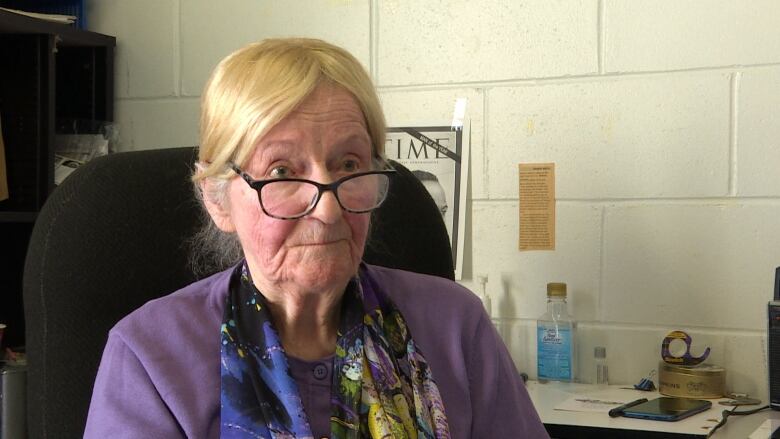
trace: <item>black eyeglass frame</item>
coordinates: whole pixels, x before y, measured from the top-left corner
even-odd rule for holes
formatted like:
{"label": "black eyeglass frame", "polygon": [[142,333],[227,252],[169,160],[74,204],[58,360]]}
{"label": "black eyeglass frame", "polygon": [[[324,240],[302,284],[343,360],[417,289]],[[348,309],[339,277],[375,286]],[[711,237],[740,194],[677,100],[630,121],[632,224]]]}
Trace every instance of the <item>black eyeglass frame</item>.
{"label": "black eyeglass frame", "polygon": [[[293,178],[281,178],[260,180],[254,179],[247,173],[240,168],[233,162],[228,162],[228,166],[246,182],[250,187],[256,191],[261,208],[266,215],[275,219],[288,220],[298,219],[311,213],[317,206],[324,192],[332,192],[340,207],[345,211],[352,213],[368,213],[379,207],[385,201],[391,182],[391,178],[388,178],[388,188],[382,200],[375,206],[370,209],[358,210],[350,209],[344,206],[339,198],[337,190],[340,185],[347,181],[360,177],[368,175],[387,175],[391,177],[398,172],[387,163],[383,163],[386,169],[372,171],[360,172],[345,176],[331,183],[326,184],[307,179]],[[265,186],[275,182],[298,182],[311,184],[315,186],[318,190],[317,196],[307,209],[303,213],[292,216],[280,216],[269,213],[263,204],[261,193],[261,189]]]}

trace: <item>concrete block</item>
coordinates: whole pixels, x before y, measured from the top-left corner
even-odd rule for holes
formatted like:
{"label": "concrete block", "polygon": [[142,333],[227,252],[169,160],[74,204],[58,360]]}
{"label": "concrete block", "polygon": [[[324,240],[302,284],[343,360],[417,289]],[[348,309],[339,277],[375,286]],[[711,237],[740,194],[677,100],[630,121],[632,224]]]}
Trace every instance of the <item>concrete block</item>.
{"label": "concrete block", "polygon": [[494,88],[488,90],[487,119],[488,156],[487,173],[490,198],[518,198],[518,162],[556,162],[556,197],[565,199],[656,198],[723,196],[728,194],[730,117],[730,80],[728,74],[707,72],[648,77],[639,77]]}
{"label": "concrete block", "polygon": [[[607,361],[609,372],[609,383],[630,386],[638,382],[658,368],[658,363],[660,359],[660,348],[663,337],[669,332],[665,329],[655,329],[636,327],[624,327],[616,328],[597,323],[586,323],[578,325],[577,336],[578,368],[580,381],[593,384],[595,377],[594,350],[596,346],[606,347]],[[657,386],[658,382],[657,375],[652,379]]]}
{"label": "concrete block", "polygon": [[721,66],[775,63],[780,62],[780,3],[774,0],[753,0],[748,3],[738,0],[728,0],[716,2],[701,0],[684,1],[664,0],[650,2],[642,0],[604,0],[605,56],[606,72],[662,71]]}
{"label": "concrete block", "polygon": [[[482,274],[488,275],[487,289],[492,298],[494,318],[527,318],[534,319],[546,312],[546,283],[551,282],[564,282],[568,284],[570,313],[578,320],[592,320],[598,318],[599,298],[599,271],[601,228],[601,207],[557,202],[556,250],[519,252],[518,247],[518,204],[514,202],[477,202],[472,205],[473,222],[472,257],[474,278]],[[482,292],[472,279],[462,282],[476,292]]]}
{"label": "concrete block", "polygon": [[780,174],[777,169],[780,162],[780,100],[780,67],[752,69],[743,72],[739,81],[737,112],[737,136],[736,157],[737,171],[736,178],[737,196],[780,196]]}
{"label": "concrete block", "polygon": [[217,2],[206,0],[187,0],[181,2],[181,27],[182,93],[188,96],[199,96],[211,72],[220,60],[233,51],[249,43],[272,37],[310,37],[323,39],[346,49],[365,65],[367,70],[370,66],[370,4],[368,0],[345,2],[325,0],[295,0],[280,2],[259,2],[252,0],[229,0]]}
{"label": "concrete block", "polygon": [[528,374],[530,378],[535,379],[537,375],[535,339],[536,324],[534,320],[516,319],[496,319],[495,325],[509,352],[519,372]]}
{"label": "concrete block", "polygon": [[734,202],[711,204],[680,203],[606,207],[604,225],[602,303],[603,321],[678,326],[682,325],[721,328],[759,330],[765,327],[766,302],[771,299],[775,268],[780,260],[780,230],[777,226],[780,204],[773,202]]}
{"label": "concrete block", "polygon": [[595,370],[592,349],[596,346],[606,346],[610,384],[631,386],[653,371],[657,372],[652,379],[657,386],[659,382],[657,373],[661,359],[660,355],[663,338],[673,330],[685,330],[693,339],[691,350],[692,355],[701,355],[708,346],[712,350],[706,362],[726,369],[726,390],[747,393],[753,397],[767,401],[767,371],[765,361],[746,361],[746,359],[764,359],[764,339],[761,333],[755,332],[728,333],[723,331],[682,326],[670,326],[666,328],[612,326],[599,324],[582,324],[578,329],[578,365],[581,382],[593,382]]}
{"label": "concrete block", "polygon": [[500,80],[585,74],[597,72],[597,27],[598,9],[596,0],[583,0],[560,2],[537,0],[492,3],[452,1],[436,2],[378,2],[378,77],[380,85],[396,85]]}
{"label": "concrete block", "polygon": [[[747,393],[754,397],[767,401],[766,364],[762,361],[745,361],[746,358],[763,358],[764,339],[761,333],[751,332],[732,333],[716,330],[701,329],[678,326],[666,328],[616,326],[590,322],[579,323],[576,336],[577,354],[577,378],[579,382],[592,383],[595,375],[594,348],[598,345],[606,348],[610,384],[631,386],[649,375],[657,387],[661,345],[664,337],[673,330],[685,330],[693,339],[691,351],[693,355],[701,355],[708,346],[712,350],[707,362],[726,368],[726,390]],[[531,379],[537,379],[536,357],[535,320],[500,319],[496,322],[500,333],[512,356],[518,371],[527,373]]]}
{"label": "concrete block", "polygon": [[178,86],[175,71],[178,65],[176,28],[175,23],[178,18],[178,2],[174,0],[136,0],[131,2],[118,0],[90,0],[87,5],[89,30],[117,37],[115,57],[115,93],[117,98],[161,97],[178,95]]}
{"label": "concrete block", "polygon": [[766,358],[766,330],[755,333],[723,333],[723,354],[719,364],[727,369],[727,386],[730,391],[746,393],[763,401],[768,401],[768,368]]}
{"label": "concrete block", "polygon": [[191,98],[179,98],[181,99],[154,101],[150,100],[130,101],[123,100],[117,101],[116,116],[120,131],[120,150],[127,151],[185,146],[195,146],[199,144],[198,124],[199,114],[199,100]]}

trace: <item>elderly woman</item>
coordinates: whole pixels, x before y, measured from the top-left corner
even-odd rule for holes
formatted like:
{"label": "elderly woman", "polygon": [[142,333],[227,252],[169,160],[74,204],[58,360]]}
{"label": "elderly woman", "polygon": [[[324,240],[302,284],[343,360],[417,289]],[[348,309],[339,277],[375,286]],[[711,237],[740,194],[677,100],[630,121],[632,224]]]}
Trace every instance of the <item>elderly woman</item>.
{"label": "elderly woman", "polygon": [[96,380],[85,436],[91,438],[325,438],[542,438],[547,436],[508,353],[476,296],[446,279],[368,265],[361,262],[372,210],[382,203],[394,174],[382,158],[386,124],[373,85],[358,61],[344,50],[316,39],[278,39],[252,44],[228,56],[217,66],[203,94],[199,162],[193,178],[217,233],[208,233],[230,259],[235,242],[241,259],[233,267],[149,303],[119,322],[111,331]]}

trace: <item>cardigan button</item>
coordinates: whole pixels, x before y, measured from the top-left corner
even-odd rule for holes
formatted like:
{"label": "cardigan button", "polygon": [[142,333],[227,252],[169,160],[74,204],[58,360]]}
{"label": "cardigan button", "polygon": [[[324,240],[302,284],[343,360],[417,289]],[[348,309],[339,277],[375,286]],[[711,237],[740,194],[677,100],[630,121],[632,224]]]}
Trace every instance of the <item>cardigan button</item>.
{"label": "cardigan button", "polygon": [[315,366],[313,370],[313,374],[316,379],[321,380],[325,379],[327,377],[328,373],[327,367],[324,364],[320,363]]}

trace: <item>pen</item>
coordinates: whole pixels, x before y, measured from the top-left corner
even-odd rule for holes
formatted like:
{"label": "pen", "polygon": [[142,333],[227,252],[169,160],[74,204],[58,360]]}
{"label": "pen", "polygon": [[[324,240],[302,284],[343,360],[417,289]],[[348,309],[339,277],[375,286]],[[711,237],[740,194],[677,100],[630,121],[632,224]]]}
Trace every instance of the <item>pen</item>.
{"label": "pen", "polygon": [[649,401],[645,398],[642,398],[635,400],[622,405],[608,411],[609,417],[618,417],[622,415],[624,410],[637,405]]}

